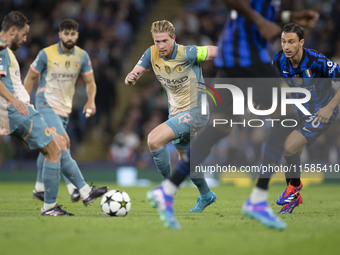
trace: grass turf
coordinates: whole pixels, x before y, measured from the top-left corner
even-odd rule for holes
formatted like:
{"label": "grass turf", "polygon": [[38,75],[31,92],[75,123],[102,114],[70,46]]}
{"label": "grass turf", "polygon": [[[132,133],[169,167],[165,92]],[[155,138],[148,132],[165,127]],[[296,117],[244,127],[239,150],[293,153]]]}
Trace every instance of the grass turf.
{"label": "grass turf", "polygon": [[[287,222],[288,228],[284,231],[269,229],[250,219],[243,217],[240,213],[241,206],[252,189],[229,186],[223,186],[213,189],[217,196],[217,203],[207,208],[204,213],[194,214],[188,212],[194,205],[198,194],[195,188],[185,187],[180,190],[175,201],[176,215],[183,230],[177,231],[164,228],[160,221],[157,212],[146,202],[145,193],[150,188],[134,187],[123,188],[130,196],[132,200],[132,208],[130,212],[125,218],[107,217],[102,214],[99,201],[86,208],[80,203],[71,203],[64,184],[60,188],[58,200],[65,210],[74,213],[77,217],[40,217],[41,202],[31,198],[33,183],[0,183],[0,255],[31,254],[75,254],[79,255],[96,254],[186,254],[287,254],[287,252],[296,252],[303,254],[336,254],[340,251],[338,240],[340,233],[340,214],[339,185],[323,185],[309,186],[303,189],[302,193],[304,200],[303,204],[295,210],[292,215],[284,215],[280,217]],[[270,199],[273,209],[277,212],[281,208],[274,204],[277,197],[284,189],[283,185],[273,185],[270,189]],[[111,184],[110,189],[118,188]]]}

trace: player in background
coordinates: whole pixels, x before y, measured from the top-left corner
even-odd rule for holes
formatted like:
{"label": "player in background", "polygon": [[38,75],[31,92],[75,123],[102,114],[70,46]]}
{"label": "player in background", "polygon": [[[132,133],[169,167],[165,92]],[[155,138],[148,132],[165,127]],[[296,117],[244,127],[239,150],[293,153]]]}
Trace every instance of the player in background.
{"label": "player in background", "polygon": [[[338,114],[338,105],[340,101],[340,89],[335,93],[332,86],[332,80],[336,78],[340,78],[340,66],[333,62],[323,55],[313,50],[304,48],[304,32],[301,26],[291,23],[284,26],[281,38],[281,42],[282,50],[275,55],[273,59],[273,64],[277,69],[290,87],[306,88],[311,94],[311,99],[302,105],[312,114],[306,115],[296,108],[300,118],[298,124],[293,132],[289,134],[284,147],[284,157],[291,170],[297,168],[297,173],[292,172],[286,175],[288,185],[284,192],[277,199],[276,203],[283,206],[279,213],[282,214],[292,213],[295,207],[302,203],[302,197],[300,193],[303,185],[300,179],[301,172],[299,167],[300,163],[300,156],[306,144],[311,143],[328,129]],[[292,95],[293,98],[300,98],[297,93]]]}
{"label": "player in background", "polygon": [[[232,10],[230,17],[227,21],[218,41],[218,52],[215,61],[215,66],[219,68],[218,77],[240,78],[267,78],[280,77],[272,66],[268,46],[269,42],[281,33],[281,27],[275,23],[279,18],[279,9],[282,1],[270,0],[242,0],[238,1],[224,0]],[[190,172],[189,164],[198,165],[207,157],[212,146],[222,138],[229,134],[231,130],[225,127],[219,129],[207,125],[192,143],[188,152],[177,165],[177,170],[168,181],[150,191],[157,197],[156,202],[163,219],[168,226],[175,229],[179,227],[174,215],[173,206],[173,197],[182,181]],[[260,176],[249,198],[242,207],[243,214],[255,219],[267,226],[282,229],[286,228],[286,224],[277,217],[267,202],[270,176]],[[277,126],[279,128],[272,128],[265,144],[262,159],[263,164],[277,164],[282,156],[284,142],[290,130]],[[283,22],[293,21],[308,27],[313,27],[318,19],[319,14],[309,9],[296,12],[281,12],[281,18]],[[271,102],[271,90],[273,84],[263,84],[258,97],[254,103],[261,106],[265,106]],[[226,112],[217,112],[215,117],[228,119]],[[231,99],[223,98],[223,103],[231,103]]]}
{"label": "player in background", "polygon": [[[31,94],[35,80],[39,79],[39,87],[37,91],[35,105],[37,109],[43,116],[49,127],[64,138],[67,144],[67,151],[63,152],[61,156],[61,166],[62,172],[67,171],[68,175],[64,177],[72,202],[78,201],[86,195],[91,190],[100,196],[107,191],[107,187],[96,188],[85,183],[84,179],[76,162],[71,156],[70,151],[70,140],[66,130],[72,108],[72,101],[75,90],[75,83],[81,73],[86,85],[87,95],[88,99],[83,109],[83,113],[88,117],[94,115],[96,111],[95,101],[96,87],[93,71],[90,59],[87,53],[76,45],[78,37],[78,23],[71,19],[65,19],[60,22],[59,27],[59,42],[41,50],[32,64],[24,81],[24,85],[29,94]],[[43,200],[45,188],[42,181],[42,169],[44,157],[40,152],[37,161],[37,178],[33,195],[37,199]],[[83,200],[84,204],[87,204],[86,200]]]}
{"label": "player in background", "polygon": [[[201,66],[201,62],[212,59],[216,56],[217,46],[194,46],[196,45],[185,46],[177,44],[175,40],[175,27],[169,21],[163,20],[153,22],[151,29],[154,45],[147,49],[131,72],[126,77],[125,84],[134,84],[141,76],[143,72],[152,68],[156,76],[167,95],[169,107],[169,119],[156,127],[149,133],[147,143],[156,165],[164,179],[170,178],[171,174],[170,155],[165,145],[172,141],[180,158],[182,153],[187,149],[190,140],[190,136],[200,128],[207,124],[209,115],[201,115],[201,94],[205,93],[199,89],[206,87],[200,84],[203,80]],[[195,206],[189,212],[201,212],[209,205],[216,201],[216,196],[209,188],[204,178],[192,178],[192,180],[199,190],[200,195]]]}

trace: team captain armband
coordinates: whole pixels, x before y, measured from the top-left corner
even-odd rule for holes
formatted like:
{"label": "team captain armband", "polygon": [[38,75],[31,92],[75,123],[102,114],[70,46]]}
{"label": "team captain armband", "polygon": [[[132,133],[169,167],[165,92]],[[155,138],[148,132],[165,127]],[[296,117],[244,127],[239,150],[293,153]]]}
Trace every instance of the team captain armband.
{"label": "team captain armband", "polygon": [[201,62],[206,60],[208,54],[208,50],[206,46],[197,46],[197,62]]}

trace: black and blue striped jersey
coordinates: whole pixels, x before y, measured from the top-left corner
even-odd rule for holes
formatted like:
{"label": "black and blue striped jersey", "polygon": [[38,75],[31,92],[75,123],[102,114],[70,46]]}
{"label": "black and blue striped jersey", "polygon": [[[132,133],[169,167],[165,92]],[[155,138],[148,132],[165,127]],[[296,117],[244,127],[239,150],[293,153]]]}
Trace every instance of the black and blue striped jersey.
{"label": "black and blue striped jersey", "polygon": [[[230,19],[228,19],[220,36],[218,42],[218,54],[214,61],[216,66],[222,68],[243,67],[247,67],[265,63],[271,63],[271,58],[268,52],[268,42],[258,31],[257,26],[237,13],[234,9],[230,14]],[[268,20],[271,21],[276,21],[278,12],[281,4],[281,0],[251,0],[250,3],[251,8],[258,12]]]}
{"label": "black and blue striped jersey", "polygon": [[[308,102],[303,104],[306,109],[311,113],[314,114],[321,108],[327,105],[330,100],[335,96],[335,92],[332,86],[332,81],[340,77],[340,67],[337,63],[332,61],[317,51],[309,49],[303,49],[303,56],[297,68],[294,68],[291,64],[290,60],[286,57],[282,50],[277,53],[276,54],[273,59],[273,64],[277,69],[290,87],[298,87],[308,89],[311,94],[311,98]],[[304,97],[306,95],[301,95],[299,92],[291,95],[294,98]],[[338,114],[338,107],[336,107],[333,112],[333,118]]]}

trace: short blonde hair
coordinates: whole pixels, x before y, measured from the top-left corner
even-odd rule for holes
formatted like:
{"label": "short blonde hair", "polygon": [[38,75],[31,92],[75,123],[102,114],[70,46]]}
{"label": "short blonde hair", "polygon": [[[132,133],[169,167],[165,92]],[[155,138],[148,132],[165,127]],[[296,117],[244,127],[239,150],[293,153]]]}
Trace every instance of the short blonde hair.
{"label": "short blonde hair", "polygon": [[171,38],[175,35],[175,28],[173,24],[170,21],[164,20],[160,21],[156,21],[152,23],[151,30],[152,35],[154,35],[154,33],[168,33]]}

